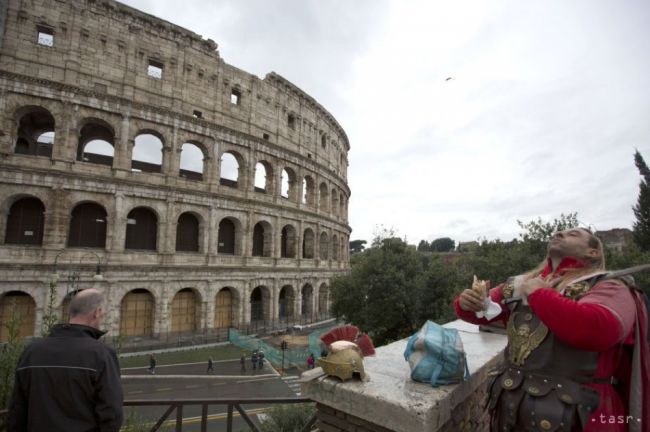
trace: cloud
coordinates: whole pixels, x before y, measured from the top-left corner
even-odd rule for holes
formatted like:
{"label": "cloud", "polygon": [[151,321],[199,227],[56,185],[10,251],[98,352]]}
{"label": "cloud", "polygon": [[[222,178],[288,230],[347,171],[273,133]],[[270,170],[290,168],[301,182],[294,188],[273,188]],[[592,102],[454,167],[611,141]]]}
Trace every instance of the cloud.
{"label": "cloud", "polygon": [[639,179],[632,158],[635,147],[650,161],[650,56],[650,4],[642,0],[615,3],[605,0],[521,2],[515,0],[438,2],[424,1],[320,1],[258,0],[213,2],[190,0],[181,9],[174,3],[128,0],[130,4],[218,41],[221,55],[229,63],[261,77],[272,70],[286,77],[319,101],[343,126],[351,141],[349,180],[352,193],[349,207],[353,238],[371,239],[375,225],[393,226],[415,243],[424,238],[448,236],[463,241],[481,237],[509,239],[518,235],[516,220],[549,219],[577,210],[580,219],[601,229],[631,226]]}

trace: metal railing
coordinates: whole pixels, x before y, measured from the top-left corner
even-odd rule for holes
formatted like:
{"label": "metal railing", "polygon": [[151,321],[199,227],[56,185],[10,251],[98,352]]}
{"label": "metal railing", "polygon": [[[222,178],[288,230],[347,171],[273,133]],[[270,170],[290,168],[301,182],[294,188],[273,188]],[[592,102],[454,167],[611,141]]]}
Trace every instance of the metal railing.
{"label": "metal railing", "polygon": [[[141,407],[150,406],[167,407],[166,411],[153,424],[149,432],[157,432],[165,422],[169,422],[168,418],[175,412],[174,432],[183,432],[183,411],[186,406],[201,406],[200,427],[201,432],[208,432],[208,406],[213,405],[225,405],[227,409],[226,424],[227,432],[232,432],[234,413],[235,409],[253,432],[261,432],[261,430],[253,421],[242,405],[253,404],[286,404],[309,403],[313,401],[308,398],[262,398],[240,399],[189,399],[167,400],[160,399],[154,400],[132,400],[124,401],[124,407]],[[0,432],[6,432],[7,410],[1,410],[0,415]],[[310,432],[317,419],[315,413],[302,429],[302,432]]]}

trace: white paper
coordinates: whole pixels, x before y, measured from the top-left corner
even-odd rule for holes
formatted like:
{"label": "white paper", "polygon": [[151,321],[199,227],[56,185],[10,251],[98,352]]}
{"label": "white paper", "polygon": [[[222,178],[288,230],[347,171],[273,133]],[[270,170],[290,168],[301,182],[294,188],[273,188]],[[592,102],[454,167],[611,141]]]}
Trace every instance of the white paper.
{"label": "white paper", "polygon": [[491,320],[500,314],[502,310],[501,306],[497,303],[493,302],[490,297],[486,297],[484,301],[485,301],[485,310],[475,312],[476,318],[486,318],[487,320]]}

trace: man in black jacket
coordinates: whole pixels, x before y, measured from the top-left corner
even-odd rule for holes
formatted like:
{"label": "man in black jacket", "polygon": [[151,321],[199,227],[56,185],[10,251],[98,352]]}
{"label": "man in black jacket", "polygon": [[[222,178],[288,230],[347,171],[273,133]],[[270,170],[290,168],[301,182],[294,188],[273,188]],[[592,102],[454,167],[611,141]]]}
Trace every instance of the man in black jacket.
{"label": "man in black jacket", "polygon": [[26,348],[19,361],[16,371],[14,391],[9,411],[8,430],[14,432],[91,432],[119,432],[123,419],[122,408],[123,398],[119,366],[115,352],[98,340],[105,332],[98,330],[104,315],[105,299],[102,293],[95,289],[88,289],[78,293],[70,303],[70,323],[54,325],[49,336],[34,341]]}

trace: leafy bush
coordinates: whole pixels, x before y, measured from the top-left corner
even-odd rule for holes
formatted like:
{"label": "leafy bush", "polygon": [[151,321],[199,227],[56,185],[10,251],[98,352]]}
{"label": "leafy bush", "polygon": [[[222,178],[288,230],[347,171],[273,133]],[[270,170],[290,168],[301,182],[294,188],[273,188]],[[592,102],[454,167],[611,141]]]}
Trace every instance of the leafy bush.
{"label": "leafy bush", "polygon": [[278,405],[272,408],[267,412],[268,418],[261,426],[262,432],[301,432],[302,429],[313,416],[316,412],[315,405],[310,402],[305,404],[296,404]]}

